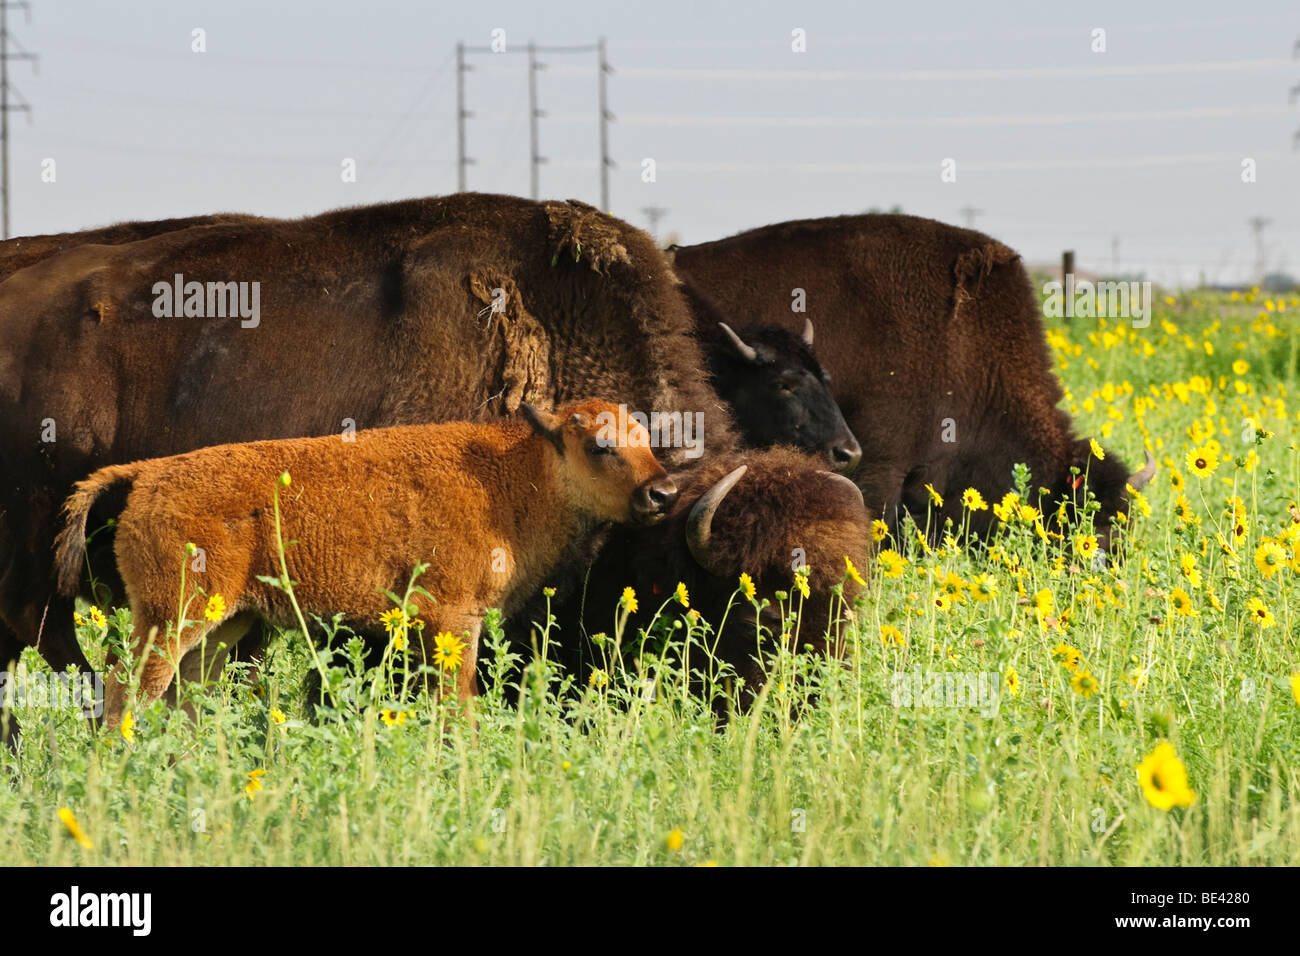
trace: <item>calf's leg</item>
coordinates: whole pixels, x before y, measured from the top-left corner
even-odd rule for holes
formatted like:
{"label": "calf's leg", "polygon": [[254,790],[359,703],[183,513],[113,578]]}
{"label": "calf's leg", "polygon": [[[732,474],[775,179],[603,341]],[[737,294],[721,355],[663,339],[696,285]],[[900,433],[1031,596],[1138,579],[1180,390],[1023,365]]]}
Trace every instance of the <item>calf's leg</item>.
{"label": "calf's leg", "polygon": [[[180,662],[216,625],[207,621],[190,623],[178,638],[175,633],[167,634],[167,611],[132,605],[133,625],[132,648],[139,679],[138,700],[145,705],[163,696],[172,682]],[[118,661],[105,683],[105,700],[104,717],[107,728],[113,730],[119,726],[125,714],[129,676],[126,672],[124,661]]]}
{"label": "calf's leg", "polygon": [[[220,622],[189,650],[181,659],[177,678],[171,682],[166,691],[166,698],[173,706],[177,702],[181,682],[205,684],[216,680],[238,644],[254,627],[258,622],[257,616],[250,612],[242,612]],[[183,707],[192,720],[197,720],[197,712],[193,703],[187,700]]]}

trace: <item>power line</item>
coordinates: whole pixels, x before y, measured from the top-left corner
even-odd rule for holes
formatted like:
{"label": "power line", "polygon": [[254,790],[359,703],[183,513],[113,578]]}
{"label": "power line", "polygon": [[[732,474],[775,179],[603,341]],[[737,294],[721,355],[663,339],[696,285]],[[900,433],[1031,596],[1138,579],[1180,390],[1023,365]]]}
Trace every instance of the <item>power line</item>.
{"label": "power line", "polygon": [[[1273,103],[1248,106],[1177,108],[1157,110],[1038,114],[966,114],[935,116],[859,116],[644,114],[622,114],[619,123],[636,126],[697,127],[714,128],[729,127],[820,128],[952,127],[1021,126],[1037,128],[1046,125],[1070,125],[1132,121],[1239,119],[1251,116],[1275,116],[1289,113],[1288,108]],[[558,113],[550,118],[559,122],[578,122],[588,120],[586,114]]]}
{"label": "power line", "polygon": [[[1075,78],[1092,79],[1104,76],[1140,76],[1267,71],[1292,68],[1292,61],[1280,58],[1105,66],[990,69],[940,69],[892,71],[812,70],[646,67],[621,68],[620,73],[631,78],[674,79],[716,82],[724,80],[757,81],[767,80],[788,81],[938,81],[1056,79]],[[560,67],[558,71],[571,72],[571,68]]]}
{"label": "power line", "polygon": [[[10,103],[10,84],[8,78],[8,63],[10,59],[31,61],[35,70],[38,61],[36,55],[25,51],[17,41],[12,40],[8,31],[7,12],[11,8],[24,10],[27,22],[30,23],[30,4],[24,0],[0,0],[0,168],[0,204],[2,208],[2,227],[0,238],[8,240],[10,233],[9,171],[9,132],[8,115],[10,111],[27,112],[30,123],[31,106],[18,91],[14,90],[20,101],[17,105]],[[11,42],[19,49],[11,54],[9,47]]]}
{"label": "power line", "polygon": [[466,108],[465,74],[475,68],[465,60],[467,54],[501,54],[524,53],[528,59],[528,75],[530,162],[530,191],[533,198],[538,199],[540,166],[550,161],[540,155],[539,138],[539,120],[548,114],[538,106],[537,72],[550,67],[536,60],[539,53],[566,54],[597,53],[598,105],[598,119],[600,134],[599,174],[602,210],[609,211],[609,186],[608,171],[616,165],[609,156],[608,125],[615,117],[608,109],[607,78],[613,71],[607,60],[605,40],[602,36],[596,44],[576,45],[540,45],[530,40],[522,50],[503,45],[499,47],[468,45],[459,41],[456,46],[457,76],[457,191],[465,192],[467,185],[467,167],[476,161],[466,155],[466,120],[476,114]]}

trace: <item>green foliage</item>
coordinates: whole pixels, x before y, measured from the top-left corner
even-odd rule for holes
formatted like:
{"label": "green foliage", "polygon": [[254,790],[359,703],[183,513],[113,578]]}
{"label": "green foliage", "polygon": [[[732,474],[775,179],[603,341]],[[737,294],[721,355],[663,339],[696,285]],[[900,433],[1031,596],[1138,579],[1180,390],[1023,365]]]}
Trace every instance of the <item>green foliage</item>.
{"label": "green foliage", "polygon": [[[18,707],[26,733],[21,755],[0,755],[0,858],[11,864],[718,864],[1229,865],[1291,864],[1300,858],[1300,710],[1288,676],[1300,670],[1296,631],[1300,584],[1289,506],[1300,494],[1296,391],[1296,304],[1190,297],[1162,306],[1146,330],[1088,320],[1050,325],[1049,337],[1079,430],[1133,464],[1147,442],[1162,468],[1118,533],[1124,558],[1097,565],[1080,555],[1079,528],[1057,541],[1017,514],[987,547],[925,546],[911,526],[890,543],[908,562],[899,578],[875,573],[853,612],[844,663],[783,654],[751,709],[719,722],[709,695],[737,696],[706,652],[709,632],[668,628],[610,637],[604,680],[579,686],[552,661],[554,644],[577,638],[548,624],[535,656],[504,645],[495,613],[485,629],[486,679],[469,721],[457,702],[428,691],[407,648],[367,672],[363,643],[333,622],[320,622],[335,652],[319,660],[298,632],[280,635],[258,667],[230,666],[217,684],[184,692],[196,716],[160,702],[133,713],[132,739],[92,732],[71,708]],[[1163,740],[1173,743],[1196,800],[1165,812],[1148,803],[1135,768]],[[991,708],[950,697],[895,707],[900,679],[991,675],[1000,696]],[[130,630],[122,609],[79,632],[94,657]],[[1218,441],[1222,461],[1208,478],[1189,473],[1185,452]],[[1284,547],[1289,565],[1266,576],[1253,559],[1266,540]],[[328,696],[314,715],[303,678],[320,666]],[[94,848],[79,845],[56,814],[69,808]],[[1253,617],[1252,599],[1275,618],[1265,627]],[[1234,496],[1249,528],[1235,538]],[[1015,474],[1023,499],[1038,476]],[[45,665],[29,651],[22,665],[36,675]],[[1078,693],[1084,672],[1096,683],[1096,694]],[[884,625],[896,629],[901,642],[881,640]],[[1244,435],[1245,417],[1264,431]]]}

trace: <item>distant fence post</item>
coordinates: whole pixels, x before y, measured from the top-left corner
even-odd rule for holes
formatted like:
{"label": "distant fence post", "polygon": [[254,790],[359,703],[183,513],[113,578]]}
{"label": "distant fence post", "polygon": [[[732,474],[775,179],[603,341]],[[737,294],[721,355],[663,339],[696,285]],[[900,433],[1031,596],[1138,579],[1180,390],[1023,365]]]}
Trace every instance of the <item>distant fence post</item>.
{"label": "distant fence post", "polygon": [[[1061,276],[1062,288],[1065,289],[1068,281],[1068,277],[1074,272],[1075,254],[1073,250],[1065,250],[1062,255],[1062,274]],[[1066,320],[1068,321],[1072,310],[1066,309]]]}

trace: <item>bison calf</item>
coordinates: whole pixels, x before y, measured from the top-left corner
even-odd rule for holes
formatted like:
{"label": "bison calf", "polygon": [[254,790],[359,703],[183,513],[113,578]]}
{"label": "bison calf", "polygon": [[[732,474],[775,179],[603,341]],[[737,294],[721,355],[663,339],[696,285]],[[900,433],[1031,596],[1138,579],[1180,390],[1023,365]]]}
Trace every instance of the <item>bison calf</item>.
{"label": "bison calf", "polygon": [[[631,422],[623,446],[613,443],[604,413],[617,417],[617,406],[593,400],[563,405],[554,416],[523,405],[524,418],[485,424],[453,423],[357,431],[354,444],[332,437],[215,446],[176,456],[102,468],[80,483],[65,505],[67,524],[58,541],[59,586],[64,594],[75,595],[83,565],[87,514],[99,495],[120,482],[130,487],[117,527],[114,553],[134,617],[132,643],[142,661],[140,695],[152,701],[169,689],[179,661],[182,676],[203,678],[204,639],[232,647],[257,619],[292,627],[297,620],[287,594],[258,578],[282,576],[272,495],[278,476],[287,471],[291,482],[281,493],[281,532],[293,593],[305,615],[341,614],[356,629],[373,632],[392,604],[383,591],[403,594],[416,562],[429,562],[420,584],[435,597],[411,596],[425,625],[416,652],[430,661],[436,633],[468,636],[456,683],[462,699],[473,693],[479,630],[488,606],[510,614],[562,563],[594,543],[603,525],[621,522],[653,523],[663,517],[676,499],[676,487],[656,460],[643,429]],[[185,578],[225,603],[206,618],[167,634],[167,623],[177,616],[187,542],[204,548],[206,569]],[[127,682],[120,661],[106,684],[105,717],[110,728],[121,723]]]}

